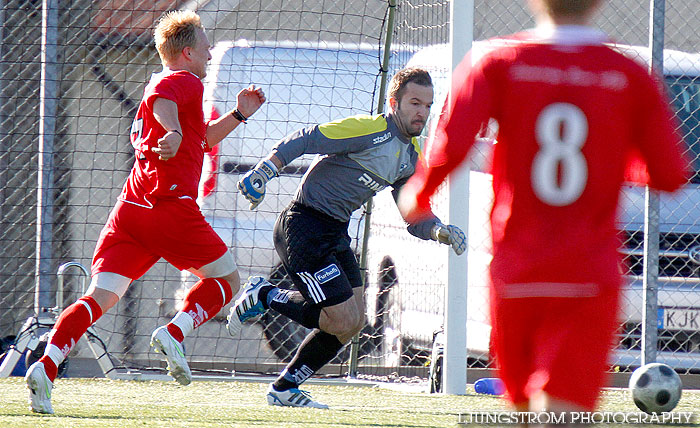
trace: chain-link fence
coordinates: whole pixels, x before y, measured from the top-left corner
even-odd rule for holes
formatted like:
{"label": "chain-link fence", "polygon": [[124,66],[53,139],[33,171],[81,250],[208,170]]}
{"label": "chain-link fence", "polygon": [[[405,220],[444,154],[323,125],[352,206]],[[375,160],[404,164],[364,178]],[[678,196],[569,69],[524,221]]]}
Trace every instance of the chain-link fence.
{"label": "chain-link fence", "polygon": [[[2,1],[1,119],[0,186],[2,194],[0,329],[2,337],[16,335],[26,319],[34,314],[35,293],[38,308],[53,308],[57,268],[70,259],[89,267],[94,244],[134,160],[128,134],[137,106],[150,75],[161,68],[151,35],[154,23],[165,10],[196,6],[215,46],[206,85],[205,113],[212,116],[232,108],[237,91],[251,84],[262,86],[269,101],[246,126],[242,126],[206,158],[201,202],[205,214],[232,249],[243,278],[259,273],[287,285],[272,245],[271,230],[276,216],[289,201],[312,158],[304,157],[284,169],[280,178],[269,185],[265,203],[252,212],[235,191],[235,182],[283,136],[299,128],[353,114],[374,112],[380,65],[380,42],[388,5],[382,1],[311,2],[213,1],[164,1],[142,3],[106,1],[48,2]],[[148,352],[150,332],[173,317],[192,278],[161,261],[142,278],[134,282],[118,305],[99,320],[94,329],[117,364],[133,367],[161,367],[158,356]],[[288,359],[303,337],[297,326],[270,315],[244,330],[240,338],[230,338],[224,329],[226,309],[184,342],[194,368],[265,371]],[[55,74],[42,79],[42,14],[48,18],[43,33],[55,37],[54,45],[44,41],[44,50],[55,56],[55,64],[45,61]],[[76,271],[66,271],[64,308],[81,294]],[[55,85],[56,110],[40,113],[46,106],[40,87]],[[44,192],[41,227],[45,239],[37,238],[37,189],[43,187]],[[55,131],[41,137],[40,114],[55,118]],[[39,168],[39,146],[50,163],[48,168]],[[93,357],[86,348],[79,345],[72,356]],[[39,264],[42,275],[34,275]]]}
{"label": "chain-link fence", "polygon": [[[407,235],[390,195],[378,195],[374,201],[368,265],[368,314],[371,323],[381,330],[383,363],[389,366],[422,366],[429,359],[434,336],[443,327],[445,285],[447,281],[447,248],[438,248]],[[694,214],[700,204],[696,174],[689,184],[675,195],[660,195],[659,234],[658,310],[652,315],[658,330],[658,359],[688,373],[700,372],[700,288],[698,246],[699,222]],[[467,304],[467,334],[469,367],[490,366],[489,347],[490,324],[488,318],[486,279],[490,253],[489,221],[490,195],[484,195],[483,189],[490,186],[490,176],[481,172],[490,147],[486,140],[477,146],[470,179],[469,219],[469,281]],[[666,1],[665,21],[665,49],[678,51],[664,54],[665,80],[691,157],[698,166],[698,119],[700,115],[697,86],[700,69],[700,55],[696,54],[700,41],[693,31],[700,16],[700,7],[685,3]],[[642,363],[642,315],[645,309],[643,283],[645,201],[643,188],[629,187],[623,192],[620,219],[627,268],[623,312],[616,351],[611,367],[625,369]],[[400,58],[404,64],[408,62],[429,67],[436,82],[436,106],[444,100],[449,68],[449,28],[436,16],[449,17],[449,2],[403,2],[401,6],[406,18],[398,21],[396,42],[404,46],[421,47]],[[597,24],[608,33],[621,50],[647,64],[651,63],[649,47],[650,6],[648,2],[610,1],[599,16]],[[474,41],[523,30],[535,25],[524,2],[475,1]],[[435,212],[444,219],[447,215],[447,189],[443,189],[433,200]],[[415,15],[425,15],[421,21],[414,20]],[[658,253],[652,251],[650,260]]]}
{"label": "chain-link fence", "polygon": [[[429,65],[436,83],[435,115],[445,97],[449,72],[449,1],[298,1],[218,0],[192,2],[161,0],[136,6],[130,1],[47,1],[52,10],[43,10],[41,1],[2,0],[0,52],[0,337],[15,335],[36,307],[53,307],[57,266],[72,259],[88,267],[96,240],[133,162],[128,135],[134,111],[150,74],[161,69],[150,33],[156,19],[167,9],[197,6],[215,47],[206,83],[205,115],[214,115],[232,108],[237,91],[252,83],[263,87],[270,101],[244,126],[238,128],[206,159],[199,201],[205,214],[235,254],[243,278],[250,274],[263,274],[282,287],[290,286],[272,245],[272,226],[278,213],[286,206],[312,158],[295,160],[269,187],[265,202],[254,212],[235,191],[235,182],[283,136],[299,128],[353,114],[378,112],[384,42],[388,31],[393,35],[389,73],[410,63],[424,65],[427,57],[442,59]],[[360,335],[358,374],[427,375],[427,364],[434,335],[443,323],[447,247],[413,238],[407,233],[388,190],[375,197],[367,259],[367,326]],[[695,178],[679,195],[661,197],[659,269],[659,359],[687,371],[700,370],[699,226],[693,214],[700,200]],[[94,329],[115,361],[132,368],[162,367],[147,345],[152,331],[172,318],[192,278],[161,262],[131,286],[121,302],[98,322]],[[187,338],[184,346],[195,370],[277,371],[290,357],[307,332],[284,317],[267,314],[233,339],[225,331],[224,311]],[[644,203],[642,189],[629,188],[623,196],[625,210],[621,217],[630,278],[615,366],[639,365],[641,352],[643,229]],[[488,195],[472,204],[469,229],[470,249],[468,311],[469,364],[473,367],[489,365],[489,329],[486,299],[486,266],[490,259],[488,231]],[[666,55],[666,78],[692,157],[698,152],[698,84],[700,56]],[[611,0],[601,13],[597,23],[620,44],[643,47],[649,44],[649,2]],[[534,26],[523,1],[475,1],[474,40],[481,40]],[[700,5],[666,0],[665,48],[694,53],[699,45]],[[43,69],[55,72],[42,79],[42,31],[55,33],[54,62]],[[356,213],[350,232],[360,258],[364,214]],[[80,294],[77,278],[67,276],[64,307]],[[347,373],[347,349],[324,372],[338,374]],[[489,175],[478,173],[469,184],[476,194],[488,185]],[[40,87],[54,84],[56,107],[50,111]],[[57,25],[42,28],[42,14],[55,17]],[[48,157],[48,171],[39,167],[39,147]],[[447,219],[446,204],[437,203],[436,214]],[[388,17],[394,4],[394,27],[387,29]],[[92,356],[79,345],[73,356]],[[38,217],[44,234],[37,237]]]}

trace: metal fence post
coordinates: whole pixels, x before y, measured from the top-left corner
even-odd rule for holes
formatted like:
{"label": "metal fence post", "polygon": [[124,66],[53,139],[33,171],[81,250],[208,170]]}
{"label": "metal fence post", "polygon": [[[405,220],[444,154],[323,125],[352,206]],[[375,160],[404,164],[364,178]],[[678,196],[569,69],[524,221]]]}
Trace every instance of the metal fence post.
{"label": "metal fence post", "polygon": [[[388,0],[388,15],[386,29],[386,36],[381,68],[381,78],[377,103],[377,113],[379,114],[384,112],[389,62],[394,30],[395,15],[397,0]],[[370,222],[373,205],[373,200],[369,199],[365,205],[365,213],[362,246],[360,258],[360,271],[362,272],[363,286],[366,280],[368,249],[368,241],[370,234]],[[349,366],[349,377],[357,377],[359,358],[359,333],[352,338],[350,349]]]}
{"label": "metal fence post", "polygon": [[6,143],[5,139],[6,135],[4,123],[5,123],[5,106],[6,100],[4,80],[5,71],[4,42],[5,12],[5,0],[0,0],[0,218],[2,218],[6,198],[7,172],[7,165],[9,162],[8,156],[4,155],[7,151],[5,147]]}
{"label": "metal fence post", "polygon": [[43,0],[42,7],[42,34],[39,135],[37,193],[36,269],[35,274],[35,313],[39,314],[43,308],[50,308],[51,279],[53,275],[51,267],[53,256],[52,246],[53,230],[54,187],[53,182],[54,173],[53,168],[54,147],[57,107],[58,82],[57,73],[58,5],[58,0]]}
{"label": "metal fence post", "polygon": [[[645,213],[643,281],[644,289],[643,297],[644,311],[642,318],[642,364],[656,362],[658,334],[657,324],[658,312],[658,300],[659,244],[659,222],[660,200],[658,191],[652,190],[647,186],[645,190]],[[651,68],[663,74],[664,23],[665,19],[665,0],[650,0],[650,19],[649,40],[651,52]]]}

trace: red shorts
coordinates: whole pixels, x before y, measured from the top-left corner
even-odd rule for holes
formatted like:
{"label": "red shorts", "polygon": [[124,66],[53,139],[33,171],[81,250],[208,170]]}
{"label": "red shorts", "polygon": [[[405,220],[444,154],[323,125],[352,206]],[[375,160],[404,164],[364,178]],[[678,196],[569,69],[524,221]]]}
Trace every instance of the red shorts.
{"label": "red shorts", "polygon": [[[543,391],[553,398],[573,403],[590,410],[594,409],[609,368],[609,358],[618,324],[620,287],[599,287],[592,285],[594,292],[586,297],[532,297],[532,293],[496,293],[491,286],[492,346],[500,377],[505,382],[507,398],[515,405],[526,403],[533,394]],[[531,288],[539,285],[528,284]]]}
{"label": "red shorts", "polygon": [[225,254],[228,249],[226,245],[205,219],[195,201],[189,199],[159,200],[152,208],[146,208],[122,201],[117,202],[100,234],[92,261],[92,275],[102,272],[116,273],[135,280],[141,277],[162,257],[179,270],[196,269],[215,261]]}

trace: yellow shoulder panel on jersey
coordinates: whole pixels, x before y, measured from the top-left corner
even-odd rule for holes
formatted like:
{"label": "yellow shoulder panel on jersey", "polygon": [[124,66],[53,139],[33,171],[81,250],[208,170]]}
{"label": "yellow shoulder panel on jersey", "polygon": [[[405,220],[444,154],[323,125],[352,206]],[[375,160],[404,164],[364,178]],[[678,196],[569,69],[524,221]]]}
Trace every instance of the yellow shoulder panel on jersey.
{"label": "yellow shoulder panel on jersey", "polygon": [[424,157],[423,156],[421,148],[416,137],[412,137],[411,142],[413,146],[419,157],[420,158]]}
{"label": "yellow shoulder panel on jersey", "polygon": [[373,116],[369,115],[356,115],[350,117],[326,123],[319,126],[319,131],[326,137],[330,139],[343,139],[369,135],[387,130],[387,123],[385,118],[380,115]]}

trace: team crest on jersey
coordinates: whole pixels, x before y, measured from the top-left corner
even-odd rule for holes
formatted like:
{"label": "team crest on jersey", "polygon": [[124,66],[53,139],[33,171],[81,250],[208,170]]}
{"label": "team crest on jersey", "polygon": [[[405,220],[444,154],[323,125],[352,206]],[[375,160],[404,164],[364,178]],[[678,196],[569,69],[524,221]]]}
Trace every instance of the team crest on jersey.
{"label": "team crest on jersey", "polygon": [[322,269],[314,274],[314,278],[321,284],[325,283],[339,276],[340,276],[340,271],[336,264],[330,264],[330,265]]}

